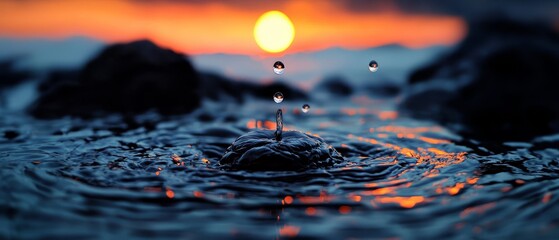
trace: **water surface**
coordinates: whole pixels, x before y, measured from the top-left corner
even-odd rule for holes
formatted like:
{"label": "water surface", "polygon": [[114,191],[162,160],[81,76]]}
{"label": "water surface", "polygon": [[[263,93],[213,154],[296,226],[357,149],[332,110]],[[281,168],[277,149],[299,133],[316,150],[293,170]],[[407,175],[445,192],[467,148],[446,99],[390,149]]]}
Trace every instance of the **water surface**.
{"label": "water surface", "polygon": [[303,103],[287,101],[281,104],[284,114],[285,130],[298,130],[322,137],[342,154],[346,161],[332,168],[297,172],[250,172],[221,170],[218,162],[225,150],[238,136],[255,128],[275,129],[274,115],[278,105],[272,102],[253,102],[242,106],[208,103],[201,109],[189,115],[165,117],[150,113],[128,118],[116,116],[90,120],[67,118],[55,120],[36,120],[22,113],[3,113],[0,118],[0,128],[6,137],[0,139],[0,187],[3,193],[0,199],[0,238],[7,238],[170,238],[207,239],[211,238],[266,239],[297,237],[313,239],[429,239],[447,238],[518,239],[532,238],[555,239],[559,234],[559,179],[559,136],[542,137],[531,142],[483,143],[460,137],[433,123],[413,120],[394,110],[396,99],[374,99],[363,96],[355,96],[350,99],[327,102],[307,102],[313,107],[309,113],[302,114],[300,108]]}

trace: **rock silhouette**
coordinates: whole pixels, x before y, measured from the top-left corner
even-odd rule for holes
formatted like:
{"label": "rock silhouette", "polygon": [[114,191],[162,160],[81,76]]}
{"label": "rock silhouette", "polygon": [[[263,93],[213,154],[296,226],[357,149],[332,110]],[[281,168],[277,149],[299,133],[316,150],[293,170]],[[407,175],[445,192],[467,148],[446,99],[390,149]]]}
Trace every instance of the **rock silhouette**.
{"label": "rock silhouette", "polygon": [[155,109],[162,113],[188,113],[200,105],[200,96],[198,92],[199,78],[196,72],[185,56],[168,49],[162,49],[146,39],[129,43],[112,45],[107,47],[81,70],[76,72],[61,72],[52,74],[46,82],[40,87],[41,95],[38,100],[31,109],[33,116],[46,118],[67,115],[75,115],[85,117],[94,116],[98,114],[115,112],[122,113],[140,113],[151,109]]}
{"label": "rock silhouette", "polygon": [[493,19],[480,22],[472,26],[469,34],[461,44],[452,52],[429,65],[414,72],[410,77],[405,100],[401,103],[401,108],[408,111],[413,117],[435,120],[456,130],[464,135],[483,140],[499,141],[510,140],[528,140],[539,135],[553,133],[559,131],[559,95],[557,91],[559,87],[559,70],[559,35],[551,28],[541,24],[513,22],[505,19]]}
{"label": "rock silhouette", "polygon": [[129,43],[111,45],[106,48],[95,58],[88,62],[82,70],[57,70],[50,73],[47,78],[39,87],[40,97],[29,110],[35,117],[44,118],[51,118],[69,115],[84,117],[94,117],[109,113],[136,114],[151,110],[156,110],[162,114],[178,114],[190,112],[198,107],[203,99],[241,103],[244,102],[246,96],[264,99],[269,99],[274,92],[281,91],[292,99],[308,99],[307,94],[301,90],[283,83],[274,83],[262,85],[245,81],[237,81],[212,73],[198,73],[184,55],[162,48],[147,40],[142,40]]}

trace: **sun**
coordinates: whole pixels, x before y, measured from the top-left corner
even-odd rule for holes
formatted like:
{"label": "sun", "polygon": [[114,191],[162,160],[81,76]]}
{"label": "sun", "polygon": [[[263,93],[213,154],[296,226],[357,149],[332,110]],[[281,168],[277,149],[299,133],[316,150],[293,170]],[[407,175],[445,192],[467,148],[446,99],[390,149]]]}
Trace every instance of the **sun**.
{"label": "sun", "polygon": [[287,15],[279,11],[269,11],[260,16],[255,25],[254,30],[254,37],[259,47],[265,51],[273,53],[278,53],[287,49],[293,41],[295,33],[294,27]]}

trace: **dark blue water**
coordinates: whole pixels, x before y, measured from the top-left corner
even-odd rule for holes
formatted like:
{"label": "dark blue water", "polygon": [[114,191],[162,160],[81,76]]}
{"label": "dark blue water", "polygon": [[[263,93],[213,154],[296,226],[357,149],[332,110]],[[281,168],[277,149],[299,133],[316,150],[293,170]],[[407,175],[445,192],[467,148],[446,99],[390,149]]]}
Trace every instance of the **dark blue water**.
{"label": "dark blue water", "polygon": [[[189,115],[165,117],[150,113],[130,118],[111,116],[102,119],[86,120],[67,118],[55,120],[36,120],[22,113],[3,112],[0,120],[0,164],[0,238],[7,239],[63,239],[136,238],[209,239],[213,238],[266,239],[297,237],[312,239],[437,239],[442,238],[477,239],[556,239],[559,235],[559,136],[542,137],[531,142],[484,143],[462,138],[435,124],[408,119],[393,109],[397,100],[382,100],[356,96],[348,100],[337,99],[330,102],[308,102],[312,109],[307,115],[300,112],[301,103],[284,102],[280,105],[271,102],[255,102],[242,106],[208,103],[201,109]],[[257,127],[275,129],[274,114],[278,106],[283,107],[285,130],[299,130],[320,136],[335,147],[345,158],[344,162],[332,168],[297,172],[260,172],[228,171],[220,169],[218,162],[227,147],[239,136]]]}

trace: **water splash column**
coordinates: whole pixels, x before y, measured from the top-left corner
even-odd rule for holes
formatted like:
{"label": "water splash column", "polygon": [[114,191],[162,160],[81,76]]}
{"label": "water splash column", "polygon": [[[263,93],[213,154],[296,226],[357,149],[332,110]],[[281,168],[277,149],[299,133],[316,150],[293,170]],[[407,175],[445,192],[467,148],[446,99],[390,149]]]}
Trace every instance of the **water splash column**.
{"label": "water splash column", "polygon": [[283,119],[282,110],[280,109],[278,109],[276,113],[276,126],[275,137],[276,141],[281,141],[282,137],[283,127]]}

